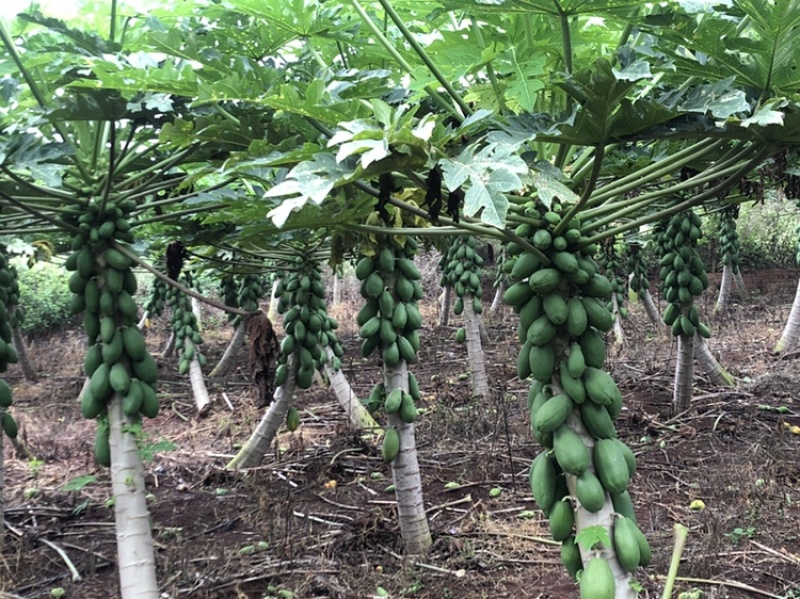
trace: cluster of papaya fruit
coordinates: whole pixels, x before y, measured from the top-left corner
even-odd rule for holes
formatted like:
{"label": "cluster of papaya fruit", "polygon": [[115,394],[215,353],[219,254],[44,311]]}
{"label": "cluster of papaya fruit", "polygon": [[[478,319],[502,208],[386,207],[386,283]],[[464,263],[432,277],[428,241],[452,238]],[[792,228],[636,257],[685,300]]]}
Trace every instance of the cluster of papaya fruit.
{"label": "cluster of papaya fruit", "polygon": [[[239,295],[240,286],[236,275],[229,273],[224,273],[220,280],[219,287],[219,295],[225,305],[233,307],[238,307]],[[232,322],[236,317],[236,315],[232,313],[226,313],[227,319]]]}
{"label": "cluster of papaya fruit", "polygon": [[166,282],[156,276],[153,281],[151,288],[149,297],[145,309],[148,317],[152,317],[161,315],[167,303],[167,292],[169,288]]}
{"label": "cluster of papaya fruit", "polygon": [[614,324],[608,304],[613,288],[591,257],[598,247],[586,243],[578,218],[564,222],[556,204],[548,210],[529,208],[527,217],[540,220],[540,227],[525,223],[516,228],[516,234],[535,248],[536,252],[526,251],[519,244],[509,244],[509,253],[517,258],[508,271],[515,283],[505,292],[504,299],[520,316],[519,335],[522,345],[517,366],[520,378],[534,377],[528,397],[533,435],[546,449],[533,460],[530,471],[530,486],[536,502],[548,517],[553,538],[562,542],[562,560],[573,577],[581,570],[581,597],[587,599],[614,596],[615,581],[610,564],[602,554],[593,552],[585,565],[575,539],[575,509],[596,513],[612,505],[615,513],[612,538],[619,565],[630,571],[650,561],[650,549],[644,536],[637,527],[627,485],[636,468],[634,453],[617,438],[614,423],[622,408],[622,396],[612,376],[603,369],[606,353],[603,335]]}
{"label": "cluster of papaya fruit", "polygon": [[[509,253],[514,256],[509,278],[516,282],[505,291],[503,299],[520,317],[518,335],[523,344],[518,358],[517,369],[520,378],[525,379],[532,375],[539,381],[549,382],[555,370],[558,345],[555,340],[566,335],[573,339],[569,352],[576,364],[583,363],[599,368],[605,361],[605,344],[601,334],[611,329],[614,320],[605,303],[611,292],[611,282],[599,270],[591,255],[597,248],[593,246],[581,249],[573,249],[582,237],[579,230],[574,227],[567,229],[564,235],[552,236],[552,227],[536,229],[525,224],[517,227],[516,233],[524,239],[529,239],[539,253],[524,252],[517,244],[509,244]],[[545,215],[550,223],[560,222],[560,215],[550,210]]]}
{"label": "cluster of papaya fruit", "polygon": [[[477,243],[474,236],[465,237],[461,236],[454,239],[440,261],[439,266],[442,271],[440,279],[440,286],[450,285],[457,296],[454,305],[454,314],[459,315],[463,312],[465,302],[470,302],[473,311],[477,314],[481,314],[483,310],[482,302],[481,269],[484,264],[484,259],[476,250]],[[456,334],[456,340],[461,343],[466,340],[466,333],[463,328],[459,328]]]}
{"label": "cluster of papaya fruit", "polygon": [[699,297],[708,286],[708,279],[703,261],[696,249],[696,245],[702,234],[700,218],[692,209],[675,214],[671,217],[666,227],[659,232],[657,241],[661,254],[659,275],[662,281],[661,290],[662,295],[669,304],[663,314],[664,323],[670,327],[673,336],[683,335],[694,338],[695,331],[705,338],[710,338],[710,329],[700,321],[698,309],[694,304],[694,298]]}
{"label": "cluster of papaya fruit", "polygon": [[[610,237],[603,242],[602,247],[602,252],[598,261],[602,271],[611,284],[611,290],[612,298],[616,299],[617,310],[621,318],[627,318],[626,295],[627,286],[626,282],[625,257],[625,246],[618,243],[616,237]],[[609,300],[607,304],[608,309],[614,314],[613,300]]]}
{"label": "cluster of papaya fruit", "polygon": [[739,259],[740,245],[736,221],[736,207],[729,207],[722,212],[720,226],[720,234],[719,241],[723,265],[727,266],[730,265],[734,274],[739,274]]}
{"label": "cluster of papaya fruit", "polygon": [[[264,278],[260,273],[245,273],[241,279],[237,292],[235,303],[229,305],[239,307],[249,312],[256,312],[259,308],[259,301],[265,295]],[[237,314],[233,320],[233,326],[238,326],[243,317]]]}
{"label": "cluster of papaya fruit", "polygon": [[628,245],[627,262],[627,271],[630,275],[630,288],[633,292],[638,293],[642,290],[649,291],[650,285],[649,276],[647,266],[641,251],[641,244],[633,242]]}
{"label": "cluster of papaya fruit", "polygon": [[[308,389],[312,385],[314,372],[322,368],[328,361],[327,347],[331,347],[334,357],[331,366],[335,371],[341,367],[340,359],[345,353],[334,331],[339,327],[337,321],[328,315],[325,300],[325,291],[318,263],[314,260],[298,256],[295,262],[297,269],[291,272],[277,284],[276,294],[278,298],[278,312],[283,315],[285,336],[280,347],[279,365],[276,370],[275,386],[283,386],[291,374],[297,387],[301,389]],[[288,358],[294,354],[296,358],[296,371],[290,374]]]}
{"label": "cluster of papaya fruit", "polygon": [[[361,351],[365,358],[370,356],[377,348],[381,348],[381,356],[385,368],[394,369],[403,362],[407,364],[415,363],[420,342],[418,330],[422,325],[422,318],[418,308],[418,300],[424,296],[420,281],[421,276],[413,260],[418,248],[418,242],[410,237],[382,236],[374,238],[377,243],[373,255],[362,257],[356,265],[356,276],[361,282],[361,294],[365,302],[357,317],[357,322],[361,326],[360,335],[363,339]],[[382,450],[384,460],[389,464],[396,459],[401,449],[400,433],[396,425],[411,424],[416,421],[418,414],[416,404],[420,399],[419,385],[414,374],[408,371],[406,385],[387,388],[383,382],[374,386],[367,404],[373,406],[383,405],[390,421],[396,424],[387,428],[384,435]]]}
{"label": "cluster of papaya fruit", "polygon": [[[14,267],[9,265],[4,252],[0,252],[0,373],[6,371],[9,364],[17,363],[18,359],[17,353],[12,343],[12,323],[9,317],[7,306],[16,306],[19,295],[19,288]],[[12,415],[4,410],[12,405],[12,392],[6,381],[0,378],[0,426],[5,434],[11,438],[16,438],[18,431],[18,426]],[[17,307],[15,314],[22,309]]]}
{"label": "cluster of papaya fruit", "polygon": [[144,339],[136,324],[138,309],[133,297],[137,290],[137,281],[132,269],[132,261],[127,255],[114,247],[115,240],[133,241],[127,216],[136,204],[126,202],[101,206],[93,201],[76,220],[81,231],[72,240],[73,253],[67,258],[66,268],[73,273],[69,280],[69,289],[73,292],[72,313],[84,312],[84,326],[89,344],[84,361],[84,371],[90,382],[81,399],[81,410],[84,417],[99,420],[94,450],[97,461],[104,465],[110,465],[110,452],[108,444],[107,403],[116,394],[122,398],[122,407],[126,416],[135,420],[143,416],[153,418],[158,414],[159,406],[155,387],[158,371],[156,363],[147,350]]}
{"label": "cluster of papaya fruit", "polygon": [[167,302],[171,309],[171,325],[175,340],[175,347],[179,354],[178,371],[182,376],[189,372],[192,361],[196,358],[199,364],[204,367],[207,362],[206,356],[199,351],[198,347],[203,341],[200,331],[200,326],[192,309],[190,297],[175,287],[169,287],[167,294]]}
{"label": "cluster of papaya fruit", "polygon": [[420,344],[418,330],[422,325],[422,317],[418,308],[418,300],[423,297],[423,290],[419,281],[421,276],[413,261],[418,245],[414,238],[404,237],[402,246],[394,237],[388,237],[372,256],[364,256],[357,263],[355,273],[361,284],[360,293],[366,301],[357,316],[362,341],[361,352],[363,357],[368,358],[376,349],[381,348],[381,356],[385,365],[390,368],[396,367],[403,359],[406,363],[415,363]]}
{"label": "cluster of papaya fruit", "polygon": [[[382,396],[385,412],[389,415],[396,414],[403,423],[410,424],[417,420],[418,414],[416,404],[421,398],[418,382],[414,374],[410,370],[407,374],[408,378],[408,391],[398,387],[393,388],[387,395],[384,383],[380,383],[373,388],[371,401],[379,401]],[[395,460],[400,450],[400,438],[399,431],[394,427],[389,427],[385,433],[382,446],[383,459],[387,464]]]}

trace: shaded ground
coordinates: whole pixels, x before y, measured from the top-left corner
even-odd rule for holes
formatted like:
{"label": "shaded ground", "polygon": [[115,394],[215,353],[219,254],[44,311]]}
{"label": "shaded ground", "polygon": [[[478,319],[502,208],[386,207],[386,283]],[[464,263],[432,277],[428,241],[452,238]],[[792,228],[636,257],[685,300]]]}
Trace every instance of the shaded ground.
{"label": "shaded ground", "polygon": [[[281,434],[278,447],[259,468],[236,476],[223,468],[261,416],[250,398],[245,368],[225,379],[209,382],[215,410],[207,419],[195,420],[187,378],[176,376],[174,360],[160,360],[162,413],[147,425],[146,449],[163,439],[175,443],[175,450],[158,452],[146,464],[162,594],[164,598],[373,597],[383,588],[391,597],[466,598],[573,597],[578,593],[560,565],[559,555],[527,486],[527,466],[539,450],[528,431],[524,384],[515,378],[516,326],[510,319],[488,325],[492,343],[486,350],[495,396],[488,406],[469,401],[465,349],[451,341],[454,329],[425,331],[421,360],[415,368],[428,410],[417,428],[428,513],[435,539],[431,553],[417,563],[402,561],[392,493],[387,493],[389,471],[374,446],[351,431],[328,389],[315,388],[299,396],[303,424],[295,434]],[[626,327],[629,345],[609,363],[625,394],[626,408],[618,423],[620,435],[637,453],[640,470],[630,486],[638,517],[654,549],[654,564],[638,578],[647,593],[660,595],[671,552],[673,522],[683,523],[691,529],[679,575],[707,581],[681,581],[678,591],[700,590],[706,597],[778,596],[800,598],[800,439],[785,427],[800,424],[800,378],[795,357],[778,359],[768,352],[779,336],[791,299],[770,297],[770,307],[755,300],[734,310],[710,347],[741,381],[735,390],[716,389],[700,374],[691,411],[672,415],[670,405],[674,351],[635,309]],[[36,385],[23,382],[14,369],[15,414],[23,427],[21,441],[35,459],[20,458],[6,441],[7,543],[0,566],[0,597],[47,597],[52,587],[64,587],[69,598],[100,599],[118,596],[115,541],[107,471],[93,464],[94,423],[82,420],[74,400],[80,387],[81,338],[78,332],[32,341],[31,352],[42,378]],[[377,378],[377,366],[358,358],[358,341],[352,334],[343,336],[349,350],[344,368],[356,392],[363,397]],[[221,355],[230,331],[222,326],[206,335],[210,364]],[[96,480],[74,491],[63,490],[64,483],[89,474]],[[165,341],[156,329],[147,338],[156,355]],[[60,551],[64,551],[83,579],[74,583]],[[706,503],[704,512],[688,509],[695,498]]]}

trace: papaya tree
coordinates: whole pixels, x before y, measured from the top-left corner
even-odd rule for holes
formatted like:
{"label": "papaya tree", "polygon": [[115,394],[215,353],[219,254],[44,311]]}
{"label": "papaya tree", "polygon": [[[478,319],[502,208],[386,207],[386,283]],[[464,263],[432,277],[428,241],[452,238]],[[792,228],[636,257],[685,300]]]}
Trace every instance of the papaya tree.
{"label": "papaya tree", "polygon": [[[167,292],[168,304],[171,309],[171,338],[178,353],[178,374],[183,375],[189,375],[194,401],[199,415],[206,415],[210,407],[210,399],[203,375],[202,369],[206,362],[206,357],[201,351],[199,346],[203,343],[198,320],[192,305],[192,299],[173,286]],[[179,277],[178,281],[191,288],[191,281],[186,274],[183,279]]]}
{"label": "papaya tree", "polygon": [[[418,330],[423,324],[417,304],[423,293],[419,280],[421,275],[412,261],[418,246],[413,237],[389,234],[390,228],[386,233],[371,233],[362,246],[363,257],[358,262],[356,274],[361,282],[361,294],[365,302],[359,313],[360,335],[363,339],[361,353],[366,358],[378,351],[383,367],[383,380],[375,384],[383,399],[388,422],[383,441],[383,458],[391,466],[397,500],[398,516],[405,553],[409,555],[424,554],[433,543],[423,500],[422,485],[416,445],[415,424],[418,414],[416,403],[420,400],[419,387],[414,374],[409,369],[409,365],[416,362],[420,343]],[[376,212],[368,218],[368,223],[380,230],[381,216]]]}
{"label": "papaya tree", "polygon": [[659,244],[662,250],[661,263],[662,293],[668,303],[663,318],[677,342],[677,356],[673,397],[673,408],[677,411],[683,411],[689,408],[692,394],[695,333],[706,339],[710,337],[710,330],[700,319],[698,309],[694,302],[709,285],[703,262],[695,247],[702,234],[700,217],[692,210],[676,214],[672,217],[660,237]]}
{"label": "papaya tree", "polygon": [[624,274],[624,245],[620,245],[613,236],[604,241],[599,261],[603,273],[611,281],[612,291],[608,307],[614,318],[613,334],[615,344],[621,348],[625,342],[625,336],[621,320],[627,318],[627,310],[625,293],[627,286]]}
{"label": "papaya tree", "polygon": [[481,255],[476,252],[477,243],[474,236],[458,237],[452,240],[444,257],[443,280],[445,287],[449,287],[457,294],[453,308],[455,315],[464,315],[464,327],[456,332],[456,341],[466,343],[473,397],[489,398],[489,387],[481,339],[481,315],[483,311],[481,273],[484,261]]}
{"label": "papaya tree", "polygon": [[653,325],[660,329],[663,325],[660,313],[650,292],[650,281],[648,268],[641,250],[643,246],[637,242],[632,242],[628,244],[627,272],[629,273],[629,288],[635,294],[638,301],[644,308],[648,318]]}
{"label": "papaya tree", "polygon": [[[137,263],[135,227],[143,225],[150,201],[166,188],[178,188],[189,176],[165,177],[167,172],[184,161],[202,164],[193,154],[205,152],[201,143],[186,151],[162,152],[159,148],[158,129],[171,106],[151,104],[141,96],[124,98],[112,90],[89,90],[71,85],[81,79],[80,66],[89,56],[102,60],[126,56],[117,28],[119,20],[114,0],[108,6],[109,35],[74,29],[64,22],[34,13],[26,15],[25,52],[18,52],[18,41],[0,25],[0,39],[6,51],[2,59],[4,72],[11,75],[13,101],[0,114],[0,200],[4,213],[13,213],[14,229],[3,224],[4,232],[49,234],[70,252],[65,264],[72,273],[68,283],[73,295],[72,312],[82,314],[87,343],[83,367],[89,382],[79,404],[84,416],[97,422],[94,444],[98,465],[110,467],[116,525],[120,597],[153,598],[158,596],[154,551],[147,506],[144,472],[138,445],[144,418],[158,414],[157,367],[138,329],[138,306],[133,298],[138,286],[132,267]],[[171,206],[208,189],[198,188],[159,205],[162,216]],[[2,416],[12,433],[10,413]]]}
{"label": "papaya tree", "polygon": [[719,228],[719,243],[722,256],[723,268],[719,293],[715,307],[715,312],[721,312],[727,308],[736,276],[740,274],[739,259],[739,243],[736,220],[738,216],[739,206],[735,205],[724,209],[721,214]]}
{"label": "papaya tree", "polygon": [[[262,278],[259,273],[246,273],[240,277],[238,294],[226,296],[234,301],[225,301],[226,305],[238,307],[252,313],[258,310],[259,300],[264,294],[264,289],[262,285]],[[245,323],[243,317],[234,315],[232,322],[234,329],[234,333],[221,359],[208,376],[221,376],[227,374],[233,365],[235,359],[245,340]],[[228,282],[227,276],[222,281]]]}
{"label": "papaya tree", "polygon": [[[800,339],[800,281],[799,281],[791,309],[779,340],[773,349],[774,353],[779,354],[791,351],[796,348],[797,344]],[[798,265],[800,265],[800,227],[799,225],[796,232],[797,236],[795,260]],[[799,185],[795,184],[794,186],[789,186],[789,195],[796,200]]]}
{"label": "papaya tree", "polygon": [[[517,366],[520,379],[534,378],[528,396],[533,435],[546,449],[534,459],[530,471],[531,487],[537,504],[547,514],[553,539],[562,543],[562,559],[573,578],[582,570],[593,573],[590,579],[581,578],[582,596],[600,585],[620,597],[628,584],[630,573],[651,560],[649,546],[637,524],[627,488],[637,466],[631,449],[616,438],[614,423],[622,408],[622,395],[610,374],[604,370],[606,349],[602,334],[614,327],[611,309],[612,285],[591,257],[596,248],[586,242],[579,220],[558,204],[528,206],[526,215],[540,222],[538,227],[517,228],[517,234],[530,242],[532,252],[512,243],[508,252],[517,257],[510,277],[517,282],[508,288],[503,298],[519,316],[520,349]],[[613,532],[613,542],[601,543],[599,538],[587,543],[576,542],[576,523],[578,533],[594,525]]]}
{"label": "papaya tree", "polygon": [[[264,382],[274,387],[274,398],[266,397],[268,408],[248,441],[229,463],[228,468],[245,468],[257,466],[263,458],[281,425],[285,423],[289,431],[293,431],[299,426],[299,414],[292,402],[296,391],[312,387],[315,373],[322,370],[329,360],[334,371],[339,370],[343,349],[336,336],[337,321],[328,315],[324,288],[319,260],[310,254],[296,257],[293,270],[279,281],[276,294],[279,301],[278,310],[284,317],[283,324],[285,335],[281,343],[276,367],[264,375],[273,379]],[[267,343],[278,345],[273,333],[273,339]],[[264,334],[270,335],[271,327]],[[331,359],[327,349],[334,355]]]}

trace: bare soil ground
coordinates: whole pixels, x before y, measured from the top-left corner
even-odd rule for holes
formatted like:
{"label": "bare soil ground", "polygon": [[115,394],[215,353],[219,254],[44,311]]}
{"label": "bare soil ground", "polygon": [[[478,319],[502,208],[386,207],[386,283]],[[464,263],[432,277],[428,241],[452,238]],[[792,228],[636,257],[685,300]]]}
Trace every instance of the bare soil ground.
{"label": "bare soil ground", "polygon": [[[486,405],[470,400],[465,348],[452,342],[454,329],[427,328],[417,372],[427,410],[417,429],[426,500],[435,543],[429,555],[415,561],[403,560],[389,473],[376,444],[352,431],[328,388],[316,387],[299,395],[302,424],[296,433],[284,433],[261,467],[242,474],[223,468],[262,416],[251,399],[243,351],[238,372],[208,384],[215,402],[211,416],[195,419],[187,377],[177,377],[175,359],[160,359],[162,414],[146,425],[145,449],[157,449],[157,441],[170,440],[176,449],[156,452],[145,462],[162,598],[369,598],[385,592],[392,597],[438,598],[575,597],[578,590],[565,573],[543,517],[534,504],[527,481],[528,464],[540,449],[531,437],[525,405],[526,385],[515,377],[515,325],[509,314],[488,324],[491,343],[485,350],[495,396]],[[786,427],[800,424],[798,354],[777,359],[770,351],[781,331],[791,299],[774,297],[743,300],[715,329],[711,349],[739,380],[736,389],[715,388],[698,372],[693,405],[687,413],[673,414],[670,409],[674,348],[635,306],[626,324],[627,346],[608,360],[610,368],[624,390],[626,408],[618,422],[619,434],[637,453],[639,469],[630,489],[639,519],[655,552],[652,566],[637,575],[646,596],[660,595],[669,565],[673,523],[684,523],[690,531],[676,589],[687,597],[800,597],[800,438]],[[63,587],[69,599],[105,599],[118,596],[114,526],[108,471],[93,463],[94,423],[82,419],[75,401],[81,385],[81,332],[69,331],[30,341],[30,352],[41,375],[39,383],[26,383],[15,368],[8,373],[16,394],[13,412],[22,425],[20,439],[29,456],[21,455],[6,441],[6,545],[0,559],[0,597],[46,598],[53,587]],[[356,335],[343,331],[348,353],[344,368],[356,393],[363,397],[378,378],[378,363],[360,359]],[[231,331],[222,324],[207,331],[205,350],[212,365],[221,355]],[[157,323],[147,339],[157,356],[166,340]],[[63,485],[90,474],[95,480],[75,491]],[[696,498],[706,503],[702,512],[688,509]],[[64,554],[81,578],[71,576]]]}

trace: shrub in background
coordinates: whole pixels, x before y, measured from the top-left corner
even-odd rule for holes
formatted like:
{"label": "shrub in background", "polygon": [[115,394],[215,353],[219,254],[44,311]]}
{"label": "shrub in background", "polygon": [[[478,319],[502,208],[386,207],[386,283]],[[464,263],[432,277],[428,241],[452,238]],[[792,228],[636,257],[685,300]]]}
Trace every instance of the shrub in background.
{"label": "shrub in background", "polygon": [[17,270],[20,293],[19,305],[25,310],[25,319],[20,328],[23,333],[30,334],[40,333],[50,329],[71,326],[77,322],[76,317],[70,316],[69,307],[71,296],[68,286],[69,273],[64,269],[63,265],[50,262],[37,262],[30,268],[21,260],[13,260]]}

